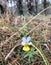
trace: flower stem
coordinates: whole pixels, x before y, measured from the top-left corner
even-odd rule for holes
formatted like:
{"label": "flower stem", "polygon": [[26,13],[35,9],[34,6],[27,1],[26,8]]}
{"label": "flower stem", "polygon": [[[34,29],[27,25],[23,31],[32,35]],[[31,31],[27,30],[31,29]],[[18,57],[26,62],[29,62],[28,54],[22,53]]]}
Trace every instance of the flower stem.
{"label": "flower stem", "polygon": [[33,47],[39,52],[42,57],[44,62],[45,62],[45,65],[50,65],[50,64],[47,59],[42,50],[43,49],[39,49],[36,45],[32,44]]}

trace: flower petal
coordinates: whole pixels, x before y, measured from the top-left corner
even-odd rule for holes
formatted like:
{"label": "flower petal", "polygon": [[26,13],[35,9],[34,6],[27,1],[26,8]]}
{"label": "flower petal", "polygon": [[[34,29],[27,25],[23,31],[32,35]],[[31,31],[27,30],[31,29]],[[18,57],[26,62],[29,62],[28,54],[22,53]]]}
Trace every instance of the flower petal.
{"label": "flower petal", "polygon": [[26,37],[22,37],[22,42],[25,43],[26,43]]}
{"label": "flower petal", "polygon": [[23,50],[25,51],[29,51],[30,49],[30,47],[28,45],[24,45]]}
{"label": "flower petal", "polygon": [[26,42],[29,42],[31,39],[30,35],[29,37],[28,35]]}
{"label": "flower petal", "polygon": [[26,43],[22,42],[21,44],[24,46]]}

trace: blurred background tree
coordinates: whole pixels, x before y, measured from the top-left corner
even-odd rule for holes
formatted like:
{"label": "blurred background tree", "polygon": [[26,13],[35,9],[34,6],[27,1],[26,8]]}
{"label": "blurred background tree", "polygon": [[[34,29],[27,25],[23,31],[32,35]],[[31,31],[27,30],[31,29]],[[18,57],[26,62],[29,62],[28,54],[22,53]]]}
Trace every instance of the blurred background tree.
{"label": "blurred background tree", "polygon": [[[51,5],[51,0],[0,0],[0,11],[2,14],[3,11],[7,10],[5,11],[14,15],[16,14],[17,15],[26,15],[28,13],[32,15],[35,15],[42,10]],[[50,8],[49,10],[45,10],[44,14],[46,14],[46,15],[50,13],[51,13]],[[2,12],[1,12],[1,11],[2,11]]]}

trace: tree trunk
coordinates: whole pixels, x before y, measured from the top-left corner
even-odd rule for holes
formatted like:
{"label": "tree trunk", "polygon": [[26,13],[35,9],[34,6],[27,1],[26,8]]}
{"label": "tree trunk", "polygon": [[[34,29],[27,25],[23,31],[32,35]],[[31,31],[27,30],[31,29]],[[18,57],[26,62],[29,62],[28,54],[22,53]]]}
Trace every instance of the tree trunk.
{"label": "tree trunk", "polygon": [[27,5],[29,13],[32,14],[34,14],[34,5],[33,0],[29,0]]}
{"label": "tree trunk", "polygon": [[23,13],[23,9],[22,0],[17,0],[17,4],[18,12],[21,16]]}
{"label": "tree trunk", "polygon": [[6,0],[0,0],[0,13],[3,14],[1,13],[6,14],[6,10],[7,12],[6,7],[7,9],[6,4]]}
{"label": "tree trunk", "polygon": [[[44,10],[47,6],[47,0],[44,0],[43,4],[44,2]],[[47,10],[44,11],[45,15],[47,15]]]}
{"label": "tree trunk", "polygon": [[35,0],[35,14],[37,14],[38,10],[38,0]]}

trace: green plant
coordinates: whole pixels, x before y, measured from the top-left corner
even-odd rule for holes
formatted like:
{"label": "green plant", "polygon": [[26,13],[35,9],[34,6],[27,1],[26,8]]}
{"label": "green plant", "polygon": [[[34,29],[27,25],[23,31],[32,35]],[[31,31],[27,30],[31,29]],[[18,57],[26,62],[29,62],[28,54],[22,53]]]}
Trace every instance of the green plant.
{"label": "green plant", "polygon": [[34,48],[30,48],[32,49],[24,54],[24,58],[27,58],[28,59],[28,63],[31,63],[31,61],[35,55],[39,55],[38,54],[37,50],[36,52]]}

